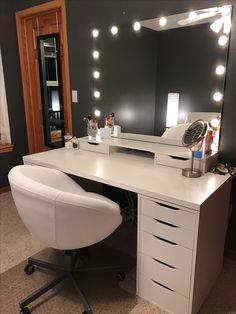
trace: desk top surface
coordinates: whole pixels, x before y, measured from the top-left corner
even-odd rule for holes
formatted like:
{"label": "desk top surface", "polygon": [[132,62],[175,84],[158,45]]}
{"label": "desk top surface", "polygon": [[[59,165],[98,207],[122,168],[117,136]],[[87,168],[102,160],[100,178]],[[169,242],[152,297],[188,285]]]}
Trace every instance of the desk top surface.
{"label": "desk top surface", "polygon": [[108,155],[87,151],[62,148],[25,156],[23,158],[24,163],[39,165],[60,170],[66,173],[103,183],[138,193],[144,195],[196,210],[200,210],[200,206],[225,182],[229,179],[229,175],[224,176],[211,173],[207,173],[199,178],[191,178],[183,177],[180,169],[153,164],[153,159],[140,155],[129,153],[115,153]]}

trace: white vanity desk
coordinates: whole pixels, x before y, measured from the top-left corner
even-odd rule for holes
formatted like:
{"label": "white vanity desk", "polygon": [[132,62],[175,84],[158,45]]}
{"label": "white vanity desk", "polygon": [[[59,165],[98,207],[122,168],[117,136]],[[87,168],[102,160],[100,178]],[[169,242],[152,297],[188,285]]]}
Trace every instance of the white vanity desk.
{"label": "white vanity desk", "polygon": [[231,181],[229,176],[222,176],[208,173],[201,177],[194,179],[183,177],[180,169],[162,166],[155,164],[150,156],[146,157],[136,151],[126,152],[115,152],[108,154],[97,153],[84,150],[71,150],[63,148],[31,155],[23,156],[24,164],[33,164],[58,169],[66,173],[85,178],[138,193],[138,234],[137,267],[137,294],[142,297],[170,312],[179,314],[196,313],[213,285],[222,267],[225,233],[227,227],[229,200]]}

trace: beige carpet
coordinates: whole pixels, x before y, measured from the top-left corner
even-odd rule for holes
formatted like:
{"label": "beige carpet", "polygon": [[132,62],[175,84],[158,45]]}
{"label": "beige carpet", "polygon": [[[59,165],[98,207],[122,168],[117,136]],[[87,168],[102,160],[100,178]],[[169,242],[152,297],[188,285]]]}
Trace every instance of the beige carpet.
{"label": "beige carpet", "polygon": [[[1,237],[0,246],[1,271],[0,282],[0,314],[15,314],[19,313],[18,302],[20,300],[52,278],[52,274],[47,272],[37,271],[32,275],[28,276],[24,274],[23,270],[26,258],[38,252],[35,257],[61,263],[62,254],[54,249],[47,249],[29,234],[20,220],[13,203],[10,192],[0,195],[0,233]],[[89,253],[89,258],[86,263],[98,265],[120,263],[128,274],[124,282],[118,284],[115,278],[109,273],[98,273],[82,274],[79,278],[81,283],[81,287],[88,299],[95,314],[123,314],[127,313],[148,314],[161,314],[166,313],[156,307],[145,301],[135,296],[135,278],[134,259],[127,254],[104,244],[99,244],[90,248]],[[200,312],[202,314],[231,314],[236,313],[236,263],[230,260],[225,260],[224,267],[221,275],[212,292],[203,305]],[[65,281],[59,286],[32,303],[30,308],[34,314],[81,314],[83,310],[77,295],[69,281]]]}
{"label": "beige carpet", "polygon": [[1,273],[11,268],[28,257],[44,248],[44,246],[41,242],[37,240],[27,231],[22,222],[17,212],[10,192],[8,193],[0,194],[0,273]]}

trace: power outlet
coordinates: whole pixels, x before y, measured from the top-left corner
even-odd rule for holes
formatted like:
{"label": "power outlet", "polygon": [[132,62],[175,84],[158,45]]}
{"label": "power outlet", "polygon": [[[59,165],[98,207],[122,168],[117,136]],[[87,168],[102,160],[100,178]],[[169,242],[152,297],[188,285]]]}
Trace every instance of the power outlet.
{"label": "power outlet", "polygon": [[78,103],[78,91],[76,90],[72,90],[72,103]]}

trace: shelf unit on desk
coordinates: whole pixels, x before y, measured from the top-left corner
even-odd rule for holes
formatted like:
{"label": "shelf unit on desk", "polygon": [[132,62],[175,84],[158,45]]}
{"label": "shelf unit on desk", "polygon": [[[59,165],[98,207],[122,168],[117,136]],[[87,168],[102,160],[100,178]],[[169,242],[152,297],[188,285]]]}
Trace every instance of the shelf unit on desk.
{"label": "shelf unit on desk", "polygon": [[[162,143],[141,141],[119,138],[114,138],[96,141],[95,139],[89,139],[89,137],[79,138],[80,149],[94,152],[106,154],[110,154],[118,152],[126,152],[132,150],[134,154],[138,151],[147,152],[153,155],[154,164],[158,164],[182,169],[185,168],[189,168],[191,164],[191,155],[190,150],[182,146],[170,145]],[[207,155],[203,158],[194,158],[194,167],[204,173],[211,170],[216,166],[218,157],[218,153],[212,153],[211,155]]]}

